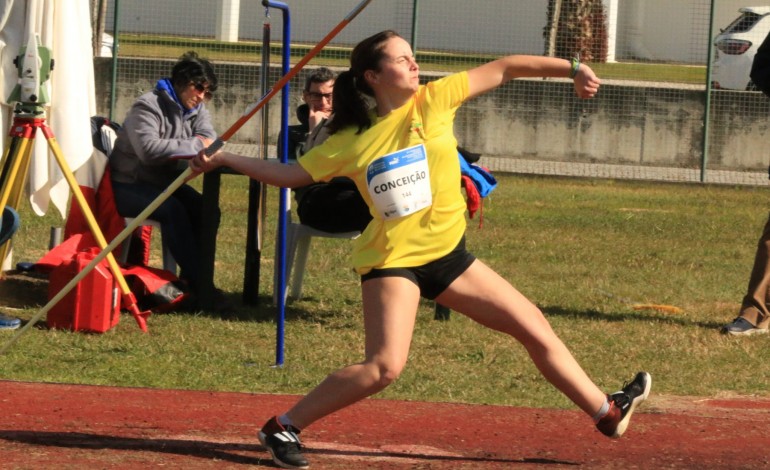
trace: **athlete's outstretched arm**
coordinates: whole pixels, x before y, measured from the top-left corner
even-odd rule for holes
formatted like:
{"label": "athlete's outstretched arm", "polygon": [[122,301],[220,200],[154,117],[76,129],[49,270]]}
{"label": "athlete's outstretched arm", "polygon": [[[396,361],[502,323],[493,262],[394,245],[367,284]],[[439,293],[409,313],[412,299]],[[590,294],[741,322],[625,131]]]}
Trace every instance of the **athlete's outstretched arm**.
{"label": "athlete's outstretched arm", "polygon": [[[534,77],[569,77],[573,70],[573,63],[564,59],[540,56],[516,55],[510,55],[485,64],[468,71],[470,96],[474,97],[489,91],[515,78]],[[590,67],[583,63],[579,63],[573,79],[576,93],[580,98],[592,98],[596,93],[600,85],[600,81]]]}
{"label": "athlete's outstretched arm", "polygon": [[292,188],[305,186],[314,182],[311,176],[299,164],[285,164],[275,160],[267,160],[244,156],[222,151],[208,157],[203,150],[190,161],[190,168],[197,173],[210,171],[221,166],[226,166],[263,183],[281,187]]}

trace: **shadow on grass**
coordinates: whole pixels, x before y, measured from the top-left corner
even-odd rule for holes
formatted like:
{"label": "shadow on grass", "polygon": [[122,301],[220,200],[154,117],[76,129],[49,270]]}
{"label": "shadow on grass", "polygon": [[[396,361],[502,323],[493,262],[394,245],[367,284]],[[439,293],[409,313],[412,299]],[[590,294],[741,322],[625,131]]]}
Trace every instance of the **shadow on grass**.
{"label": "shadow on grass", "polygon": [[[265,453],[267,449],[257,444],[249,444],[218,442],[210,442],[203,440],[158,439],[122,437],[88,433],[0,430],[0,439],[7,441],[30,445],[77,449],[93,449],[99,451],[103,461],[110,461],[109,457],[104,456],[104,449],[119,451],[153,452],[242,464],[275,467],[270,459],[242,455],[242,452]],[[310,447],[305,449],[306,455],[326,456],[332,458],[348,459],[352,457],[360,459],[371,458],[380,460],[386,458],[394,460],[386,463],[389,467],[398,464],[397,460],[404,459],[412,464],[416,461],[431,465],[436,464],[439,468],[445,465],[449,468],[459,463],[491,463],[514,464],[576,466],[578,463],[555,459],[533,458],[510,459],[489,457],[425,454],[409,452],[384,452],[360,450],[351,451],[341,450],[313,449]],[[60,457],[60,463],[66,463],[66,458]],[[377,468],[376,464],[372,462],[372,467]],[[78,459],[86,458],[79,455]]]}
{"label": "shadow on grass", "polygon": [[[276,321],[279,306],[273,302],[272,296],[260,296],[254,305],[243,304],[241,293],[227,293],[226,297],[233,307],[227,311],[187,311],[173,312],[173,314],[184,315],[197,315],[212,318],[220,318],[233,321],[263,323]],[[305,305],[309,304],[322,305],[321,301],[311,297],[303,297],[302,299],[286,301],[284,312],[285,321],[296,320],[310,320],[323,323],[324,319],[338,316],[340,312],[336,309],[322,309],[315,306],[311,309]],[[360,303],[359,299],[355,300]]]}
{"label": "shadow on grass", "polygon": [[[692,320],[681,314],[665,313],[653,310],[628,311],[628,312],[617,311],[609,313],[591,309],[587,310],[580,310],[570,309],[558,306],[539,306],[547,315],[587,319],[595,321],[612,322],[655,322],[686,327],[696,327],[711,330],[717,330],[721,328],[724,322],[703,321]],[[339,310],[330,308],[324,309],[315,307],[311,310],[304,306],[309,303],[319,305],[321,301],[313,297],[304,297],[300,299],[287,302],[284,313],[286,321],[295,320],[306,320],[323,324],[330,318],[336,318],[339,314]],[[273,303],[271,297],[261,297],[257,306],[248,306],[240,305],[229,320],[251,322],[275,322],[277,311],[277,305]],[[435,302],[422,300],[420,306],[434,310]],[[208,316],[216,317],[221,315],[213,313],[201,313]],[[360,298],[354,298],[350,302],[360,303]],[[452,311],[450,316],[460,314]]]}
{"label": "shadow on grass", "polygon": [[[720,329],[725,322],[698,321],[689,319],[682,315],[647,310],[643,311],[617,311],[609,313],[591,309],[587,310],[578,310],[555,306],[539,306],[547,315],[588,319],[597,321],[616,322],[641,321],[701,328],[711,330]],[[230,321],[264,323],[276,321],[277,305],[273,303],[272,296],[263,295],[258,298],[255,305],[244,304],[241,292],[225,293],[226,299],[232,307],[226,311],[183,310],[164,313],[153,313],[152,315],[195,315],[210,318],[220,318]],[[322,324],[327,323],[327,319],[339,317],[339,308],[318,308],[323,302],[317,298],[309,296],[286,302],[284,316],[285,321],[298,320],[307,320]],[[25,288],[19,289],[17,283],[12,282],[0,283],[0,286],[15,292],[24,292]],[[421,308],[427,308],[433,311],[435,307],[435,302],[422,299],[420,304]],[[344,301],[346,305],[360,304],[361,300],[358,296]],[[45,318],[41,318],[34,327],[40,329],[47,329]],[[39,304],[41,297],[41,289],[37,286],[39,295],[34,298]],[[32,302],[26,308],[43,308]],[[450,310],[450,317],[459,313]],[[122,312],[128,321],[129,312]],[[22,325],[28,323],[22,318]],[[311,309],[307,304],[315,304]],[[450,318],[440,318],[445,321]],[[5,301],[1,304],[10,303]]]}
{"label": "shadow on grass", "polygon": [[707,329],[718,329],[722,327],[724,323],[697,321],[691,320],[681,315],[673,314],[665,314],[653,311],[614,312],[612,313],[601,312],[596,310],[577,310],[564,308],[556,306],[541,307],[541,308],[546,315],[553,316],[573,317],[599,321],[612,322],[618,322],[641,321],[647,323],[651,321],[688,327],[697,327]]}

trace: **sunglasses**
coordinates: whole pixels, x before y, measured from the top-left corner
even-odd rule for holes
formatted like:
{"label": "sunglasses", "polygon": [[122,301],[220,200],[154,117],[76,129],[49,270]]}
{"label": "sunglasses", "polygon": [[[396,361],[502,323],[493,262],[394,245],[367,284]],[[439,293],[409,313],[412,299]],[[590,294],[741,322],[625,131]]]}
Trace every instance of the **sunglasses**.
{"label": "sunglasses", "polygon": [[213,94],[209,91],[207,86],[205,84],[201,83],[192,83],[192,84],[197,92],[202,93],[203,93],[205,99],[208,100],[212,98]]}

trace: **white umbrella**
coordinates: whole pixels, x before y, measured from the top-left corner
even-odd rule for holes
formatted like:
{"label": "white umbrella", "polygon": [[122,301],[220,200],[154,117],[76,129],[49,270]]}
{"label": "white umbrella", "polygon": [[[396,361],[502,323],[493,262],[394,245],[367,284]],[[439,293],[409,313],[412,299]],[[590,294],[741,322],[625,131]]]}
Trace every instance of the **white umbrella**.
{"label": "white umbrella", "polygon": [[[50,99],[47,115],[47,122],[53,133],[71,170],[74,171],[88,161],[92,154],[90,117],[96,113],[89,0],[6,0],[0,7],[0,101],[2,107],[0,114],[0,144],[5,148],[12,119],[12,103],[5,102],[18,81],[18,73],[13,61],[25,44],[30,30],[38,34],[42,45],[51,49],[54,65],[50,80],[45,84],[48,88]],[[35,148],[28,177],[30,202],[37,215],[46,214],[50,201],[65,216],[68,208],[69,188],[58,165],[49,150],[46,138],[39,131],[35,140]]]}

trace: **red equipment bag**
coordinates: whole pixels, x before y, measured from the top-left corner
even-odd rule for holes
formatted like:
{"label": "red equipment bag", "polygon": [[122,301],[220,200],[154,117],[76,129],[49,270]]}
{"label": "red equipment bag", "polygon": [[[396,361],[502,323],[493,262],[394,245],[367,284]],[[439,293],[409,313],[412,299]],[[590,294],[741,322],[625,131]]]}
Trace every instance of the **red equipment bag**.
{"label": "red equipment bag", "polygon": [[[120,295],[117,283],[109,269],[107,261],[103,260],[90,272],[65,296],[55,305],[51,309],[47,315],[48,328],[64,329],[96,333],[103,333],[117,325],[120,319]],[[99,254],[99,250],[94,248],[88,250],[76,252],[75,256],[63,262],[51,271],[49,279],[49,301],[62,289]]]}

